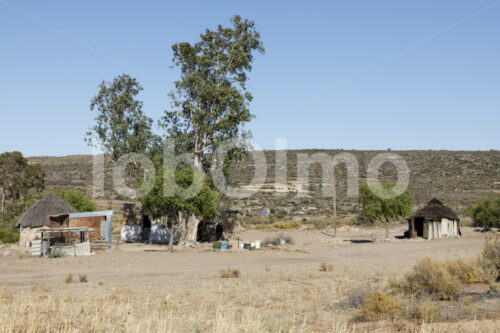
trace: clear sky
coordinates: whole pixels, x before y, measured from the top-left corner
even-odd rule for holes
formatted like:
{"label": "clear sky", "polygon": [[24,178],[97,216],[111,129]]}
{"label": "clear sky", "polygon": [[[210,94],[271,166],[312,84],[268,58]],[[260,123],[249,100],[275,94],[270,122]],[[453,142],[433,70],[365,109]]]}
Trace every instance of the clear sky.
{"label": "clear sky", "polygon": [[90,100],[97,92],[99,83],[122,73],[135,75],[144,87],[140,97],[144,102],[144,112],[158,120],[169,105],[167,94],[180,73],[170,67],[172,58],[171,45],[183,41],[195,42],[204,29],[229,24],[229,18],[236,14],[254,20],[264,42],[267,54],[256,56],[248,87],[255,98],[250,107],[256,118],[250,125],[256,144],[265,149],[273,149],[275,138],[286,138],[290,149],[313,148],[376,149],[430,149],[483,150],[500,149],[500,1],[482,0],[369,1],[134,1],[0,0],[0,151],[20,150],[25,156],[87,154],[92,152],[83,140],[84,134],[93,123],[94,114],[89,109]]}

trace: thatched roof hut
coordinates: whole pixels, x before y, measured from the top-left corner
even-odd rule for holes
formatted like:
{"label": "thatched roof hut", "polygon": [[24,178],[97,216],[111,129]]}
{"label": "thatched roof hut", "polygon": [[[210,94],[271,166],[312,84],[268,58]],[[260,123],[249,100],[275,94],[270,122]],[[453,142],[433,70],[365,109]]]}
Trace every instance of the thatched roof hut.
{"label": "thatched roof hut", "polygon": [[419,217],[423,218],[428,221],[441,221],[442,218],[445,218],[449,220],[459,220],[457,214],[450,208],[444,205],[439,199],[433,198],[427,205],[419,210],[415,213],[415,217]]}
{"label": "thatched roof hut", "polygon": [[409,238],[418,237],[422,237],[426,239],[430,239],[446,237],[459,237],[461,234],[458,224],[459,222],[459,218],[455,212],[450,208],[445,206],[440,200],[433,198],[426,206],[417,211],[413,217],[408,220],[409,224],[409,230],[405,233]]}
{"label": "thatched roof hut", "polygon": [[62,199],[55,193],[51,192],[32,206],[18,221],[15,226],[25,228],[37,228],[45,226],[50,226],[49,216],[53,215],[68,214],[78,212],[70,204]]}

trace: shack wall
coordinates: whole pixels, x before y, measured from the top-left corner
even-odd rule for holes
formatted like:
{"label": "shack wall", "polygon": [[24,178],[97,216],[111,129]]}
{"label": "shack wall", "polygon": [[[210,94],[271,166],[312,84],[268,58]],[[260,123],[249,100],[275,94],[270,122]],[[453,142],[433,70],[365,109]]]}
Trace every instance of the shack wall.
{"label": "shack wall", "polygon": [[95,229],[89,233],[90,241],[96,240],[100,240],[101,238],[101,221],[105,221],[106,220],[106,216],[93,216],[95,217],[90,217],[72,218],[70,222],[70,227],[91,227]]}

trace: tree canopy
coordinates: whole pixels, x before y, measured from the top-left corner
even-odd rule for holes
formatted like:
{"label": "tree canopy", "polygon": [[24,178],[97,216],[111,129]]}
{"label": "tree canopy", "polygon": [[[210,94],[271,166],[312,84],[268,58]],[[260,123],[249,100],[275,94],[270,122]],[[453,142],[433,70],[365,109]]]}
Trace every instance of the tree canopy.
{"label": "tree canopy", "polygon": [[94,138],[101,140],[105,153],[110,154],[115,162],[122,156],[128,153],[149,153],[154,147],[154,140],[158,138],[153,134],[151,126],[154,121],[144,114],[142,110],[143,102],[136,98],[139,93],[143,88],[136,79],[127,74],[123,74],[114,78],[113,82],[102,82],[98,93],[91,101],[90,109],[97,112],[95,119],[96,124],[87,132],[86,141],[91,145]]}
{"label": "tree canopy", "polygon": [[207,29],[198,42],[192,44],[188,42],[177,43],[172,46],[174,54],[173,63],[181,70],[181,79],[175,82],[175,89],[170,95],[173,101],[173,109],[165,112],[161,125],[166,129],[168,138],[174,141],[178,150],[182,152],[194,152],[197,164],[205,162],[205,153],[211,153],[222,142],[238,137],[247,135],[242,131],[242,126],[253,118],[249,108],[249,103],[252,99],[252,95],[246,90],[247,74],[251,71],[255,51],[264,52],[263,44],[253,22],[236,15],[231,19],[232,27],[224,27],[219,25],[216,31]]}
{"label": "tree canopy", "polygon": [[[198,222],[202,219],[210,219],[217,216],[218,193],[211,189],[210,178],[206,178],[201,189],[194,197],[186,198],[182,198],[178,196],[164,196],[164,176],[163,172],[158,172],[153,189],[148,195],[140,199],[143,205],[144,211],[148,216],[154,219],[158,219],[163,217],[167,218],[170,225],[180,231],[182,241],[196,241]],[[191,168],[182,166],[175,171],[175,180],[180,187],[185,188],[191,185],[194,174]]]}
{"label": "tree canopy", "polygon": [[386,228],[386,237],[388,237],[388,227],[387,225],[390,221],[399,217],[403,217],[412,215],[413,198],[407,190],[402,194],[398,196],[391,196],[391,198],[387,198],[387,196],[380,195],[380,192],[385,191],[390,193],[394,188],[394,184],[387,183],[382,186],[373,186],[370,188],[367,184],[363,184],[360,191],[359,201],[362,207],[361,216],[372,222],[379,220],[385,224]]}
{"label": "tree canopy", "polygon": [[468,215],[472,217],[475,226],[486,226],[498,228],[500,227],[500,197],[491,197],[479,201],[475,203],[468,207],[467,211]]}
{"label": "tree canopy", "polygon": [[15,152],[6,152],[0,155],[0,211],[4,213],[5,204],[6,200],[13,201],[27,201],[32,195],[42,192],[45,186],[45,172],[41,165],[37,164],[28,164],[28,160],[23,157],[22,153],[14,151]]}
{"label": "tree canopy", "polygon": [[83,192],[76,190],[65,190],[67,191],[59,190],[54,191],[59,197],[67,202],[79,212],[91,212],[97,210],[97,206],[92,200],[92,199]]}

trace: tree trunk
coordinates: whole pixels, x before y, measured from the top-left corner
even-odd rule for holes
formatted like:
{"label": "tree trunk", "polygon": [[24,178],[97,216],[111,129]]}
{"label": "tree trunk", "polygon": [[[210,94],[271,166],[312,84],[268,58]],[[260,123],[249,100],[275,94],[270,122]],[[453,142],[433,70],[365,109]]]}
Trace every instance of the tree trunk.
{"label": "tree trunk", "polygon": [[178,232],[180,233],[180,241],[184,241],[186,238],[187,229],[186,224],[185,216],[183,212],[179,211],[178,214],[179,225],[178,229],[179,228]]}
{"label": "tree trunk", "polygon": [[5,201],[5,195],[3,187],[1,188],[0,189],[1,193],[0,194],[0,199],[1,211],[2,215],[4,213]]}
{"label": "tree trunk", "polygon": [[[175,229],[175,227],[172,223],[172,227],[169,230],[169,236],[170,234],[169,243],[169,251],[172,252],[173,252],[174,240],[175,236],[179,230],[180,229]],[[168,225],[167,228],[168,230]]]}
{"label": "tree trunk", "polygon": [[386,234],[385,239],[388,240],[389,238],[389,230],[388,226],[389,222],[389,218],[388,220],[386,217],[385,221],[384,225],[385,223]]}
{"label": "tree trunk", "polygon": [[197,239],[197,235],[199,223],[202,220],[194,215],[190,215],[187,220],[187,230],[185,240],[187,242],[196,243]]}

